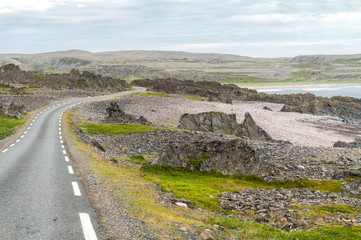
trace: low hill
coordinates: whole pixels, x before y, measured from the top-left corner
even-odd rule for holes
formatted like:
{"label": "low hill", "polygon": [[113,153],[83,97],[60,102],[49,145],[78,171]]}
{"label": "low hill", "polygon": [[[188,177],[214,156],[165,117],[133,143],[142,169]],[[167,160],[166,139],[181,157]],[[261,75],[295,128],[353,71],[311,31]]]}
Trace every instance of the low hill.
{"label": "low hill", "polygon": [[176,78],[182,80],[203,80],[218,81],[224,83],[234,83],[238,85],[279,84],[296,84],[305,83],[309,84],[330,83],[361,83],[361,55],[326,55],[298,56],[294,58],[254,58],[228,54],[206,53],[192,53],[177,51],[146,51],[142,50],[103,52],[90,52],[79,50],[71,50],[67,51],[34,54],[6,54],[0,55],[0,65],[11,63],[19,65],[22,69],[47,73],[61,73],[68,72],[75,67],[81,70],[86,70],[107,76],[123,79],[129,81],[142,78],[156,79],[163,78]]}

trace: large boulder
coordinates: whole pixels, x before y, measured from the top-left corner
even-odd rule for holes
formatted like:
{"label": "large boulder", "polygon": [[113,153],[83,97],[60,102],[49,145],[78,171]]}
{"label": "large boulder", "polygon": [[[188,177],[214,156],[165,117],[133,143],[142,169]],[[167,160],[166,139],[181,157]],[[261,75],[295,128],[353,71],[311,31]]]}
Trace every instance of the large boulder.
{"label": "large boulder", "polygon": [[189,167],[196,168],[201,171],[209,171],[214,170],[223,174],[251,174],[264,175],[266,167],[261,163],[257,154],[253,148],[249,146],[245,140],[239,139],[232,139],[234,140],[220,141],[220,140],[196,142],[180,145],[170,143],[163,151],[158,154],[152,164],[155,165],[165,165],[177,167]]}
{"label": "large boulder", "polygon": [[341,189],[345,190],[346,194],[353,195],[361,195],[361,179],[358,179],[354,181],[349,183],[344,184],[341,188]]}
{"label": "large boulder", "polygon": [[119,104],[115,102],[111,102],[109,107],[106,108],[107,115],[105,118],[104,122],[109,123],[131,123],[146,124],[150,124],[146,118],[142,116],[141,116],[137,119],[135,116],[127,114],[121,109],[120,108]]}
{"label": "large boulder", "polygon": [[204,113],[192,114],[187,114],[189,113],[183,114],[180,118],[180,123],[178,128],[183,129],[211,132],[217,133],[236,134],[239,129],[239,125],[236,120],[236,114],[228,114],[220,112],[202,112]]}
{"label": "large boulder", "polygon": [[21,105],[15,103],[11,103],[8,109],[7,115],[12,116],[19,118],[23,118],[23,114],[25,113],[25,107],[22,103]]}
{"label": "large boulder", "polygon": [[265,141],[273,141],[273,140],[270,135],[266,132],[259,126],[256,123],[252,117],[247,111],[245,114],[245,118],[243,122],[240,126],[241,130],[237,135],[238,136],[245,136],[249,138],[254,140]]}
{"label": "large boulder", "polygon": [[270,135],[263,130],[260,126],[258,126],[252,117],[248,112],[245,114],[245,118],[242,124],[237,124],[236,114],[228,114],[220,112],[205,112],[201,113],[195,114],[190,114],[186,113],[181,116],[180,121],[178,128],[192,130],[211,132],[218,133],[222,133],[234,135],[241,137],[245,137],[253,140],[268,141],[273,141]]}

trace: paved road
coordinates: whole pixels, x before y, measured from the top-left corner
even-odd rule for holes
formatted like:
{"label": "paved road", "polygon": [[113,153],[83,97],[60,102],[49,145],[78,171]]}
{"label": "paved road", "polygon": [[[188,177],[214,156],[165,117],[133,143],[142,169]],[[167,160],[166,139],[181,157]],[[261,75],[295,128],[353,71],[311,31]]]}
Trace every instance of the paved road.
{"label": "paved road", "polygon": [[[84,190],[77,176],[65,149],[61,131],[61,118],[64,111],[76,104],[97,98],[88,98],[65,102],[51,107],[39,113],[22,136],[6,149],[0,152],[0,239],[13,240],[38,240],[42,239],[47,240],[55,239],[60,240],[64,239],[71,240],[85,239],[87,240],[102,239],[95,213],[90,205]],[[124,95],[132,92],[124,92],[117,95]],[[139,87],[136,91],[144,91]]]}

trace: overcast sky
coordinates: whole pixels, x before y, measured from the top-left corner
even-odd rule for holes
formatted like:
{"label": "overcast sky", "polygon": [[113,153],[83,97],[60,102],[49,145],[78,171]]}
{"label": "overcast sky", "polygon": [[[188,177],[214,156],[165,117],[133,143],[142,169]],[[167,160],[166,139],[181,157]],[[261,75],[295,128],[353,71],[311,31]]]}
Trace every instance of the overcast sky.
{"label": "overcast sky", "polygon": [[139,50],[176,50],[192,52],[207,52],[226,53],[256,57],[284,57],[308,54],[352,54],[361,53],[361,0],[281,0],[277,1],[261,0],[0,0],[0,53],[35,53],[74,49],[92,51]]}

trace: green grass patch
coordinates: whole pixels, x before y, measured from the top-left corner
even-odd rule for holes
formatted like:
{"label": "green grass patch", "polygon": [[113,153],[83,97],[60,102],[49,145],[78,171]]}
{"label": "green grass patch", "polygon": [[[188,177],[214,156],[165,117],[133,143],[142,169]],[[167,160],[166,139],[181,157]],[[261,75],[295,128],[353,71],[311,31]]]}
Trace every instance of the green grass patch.
{"label": "green grass patch", "polygon": [[2,89],[9,90],[10,88],[10,86],[5,84],[1,84],[0,82],[0,89]]}
{"label": "green grass patch", "polygon": [[170,97],[170,94],[169,93],[157,92],[143,92],[145,93],[140,93],[139,96],[150,96],[165,97]]}
{"label": "green grass patch", "polygon": [[220,211],[219,205],[220,201],[219,199],[210,197],[211,196],[219,196],[225,191],[238,191],[239,189],[252,188],[274,189],[283,188],[305,188],[323,191],[339,192],[342,185],[341,181],[331,180],[315,180],[301,179],[293,181],[292,180],[267,182],[262,178],[252,175],[224,175],[215,171],[207,172],[202,172],[197,170],[193,170],[185,168],[178,168],[167,166],[151,166],[144,166],[141,171],[146,175],[145,178],[159,185],[161,185],[166,189],[170,189],[173,194],[180,198],[185,198],[191,200],[196,206],[213,211]]}
{"label": "green grass patch", "polygon": [[198,159],[194,159],[188,158],[188,159],[192,165],[197,165],[197,164],[209,159],[211,157],[208,156],[203,157]]}
{"label": "green grass patch", "polygon": [[49,77],[46,76],[41,74],[35,73],[31,73],[31,76],[43,82],[47,82],[45,81],[49,80]]}
{"label": "green grass patch", "polygon": [[336,212],[341,213],[356,214],[360,214],[361,212],[361,207],[357,207],[346,205],[340,204],[337,204],[333,205],[329,205],[318,207],[316,208],[321,211],[325,211],[334,213]]}
{"label": "green grass patch", "polygon": [[223,231],[221,236],[218,237],[221,239],[228,239],[229,233],[230,233],[238,237],[237,239],[268,240],[311,240],[315,239],[320,240],[346,240],[361,239],[361,227],[353,227],[331,226],[322,227],[317,229],[312,230],[303,232],[287,232],[272,228],[268,226],[257,223],[247,222],[243,222],[236,219],[232,219],[223,217],[211,217],[207,220],[210,224],[222,226],[229,231]]}
{"label": "green grass patch", "polygon": [[132,124],[110,123],[83,123],[78,126],[85,132],[91,135],[106,135],[110,136],[125,135],[131,133],[142,133],[151,132],[159,129],[151,126],[139,124]]}
{"label": "green grass patch", "polygon": [[24,119],[18,119],[14,117],[4,116],[6,115],[0,115],[0,139],[4,139],[6,137],[23,124],[24,124],[26,120]]}
{"label": "green grass patch", "polygon": [[186,99],[191,100],[200,101],[208,99],[207,98],[199,96],[190,96],[186,97]]}
{"label": "green grass patch", "polygon": [[332,62],[334,63],[343,64],[352,64],[359,63],[361,62],[361,58],[351,58],[349,59],[336,59]]}
{"label": "green grass patch", "polygon": [[126,161],[138,164],[142,164],[150,162],[142,155],[134,155],[129,158],[125,159]]}

